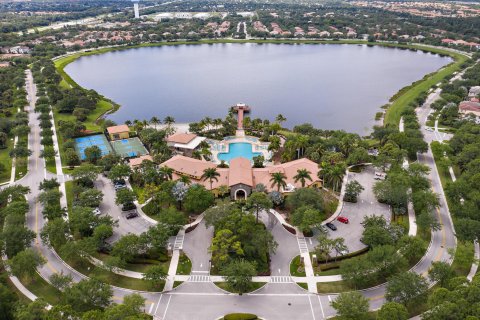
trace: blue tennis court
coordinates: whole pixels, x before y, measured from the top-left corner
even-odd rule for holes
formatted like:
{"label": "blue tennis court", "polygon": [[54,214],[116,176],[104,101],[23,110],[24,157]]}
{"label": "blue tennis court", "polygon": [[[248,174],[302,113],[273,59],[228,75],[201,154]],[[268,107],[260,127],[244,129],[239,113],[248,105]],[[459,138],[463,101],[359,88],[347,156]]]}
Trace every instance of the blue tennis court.
{"label": "blue tennis court", "polygon": [[93,146],[98,146],[102,153],[102,157],[112,152],[112,149],[107,139],[104,134],[98,134],[100,135],[95,135],[83,137],[75,138],[76,150],[81,160],[85,160],[86,158],[84,151],[87,148]]}

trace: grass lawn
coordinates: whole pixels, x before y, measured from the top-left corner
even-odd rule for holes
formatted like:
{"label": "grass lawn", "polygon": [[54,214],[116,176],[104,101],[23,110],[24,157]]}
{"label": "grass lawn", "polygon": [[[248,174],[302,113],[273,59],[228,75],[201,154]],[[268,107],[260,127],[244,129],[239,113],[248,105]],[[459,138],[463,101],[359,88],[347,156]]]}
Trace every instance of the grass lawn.
{"label": "grass lawn", "polygon": [[46,165],[47,171],[48,171],[54,174],[57,174],[56,167],[55,158],[46,158]]}
{"label": "grass lawn", "polygon": [[[239,293],[239,292],[234,290],[225,282],[214,282],[215,285],[220,288],[226,291],[233,293]],[[251,285],[250,289],[246,292],[244,293],[249,293],[259,289],[259,288],[263,287],[266,283],[267,282],[252,282]]]}
{"label": "grass lawn", "polygon": [[192,265],[191,261],[185,254],[181,254],[179,260],[179,262],[177,268],[176,274],[181,275],[188,275],[191,273]]}
{"label": "grass lawn", "polygon": [[184,282],[182,281],[174,281],[173,288],[175,288],[182,284]]}
{"label": "grass lawn", "polygon": [[67,202],[67,206],[69,211],[72,209],[73,205],[73,181],[66,181],[65,184],[66,194]]}
{"label": "grass lawn", "polygon": [[[87,262],[83,263],[72,263],[72,261],[66,261],[68,264],[81,273],[89,277],[94,277],[103,282],[118,287],[136,290],[149,291],[152,289],[149,283],[141,279],[138,279],[122,276],[106,270],[97,267]],[[164,286],[164,280],[158,283],[159,288]]]}
{"label": "grass lawn", "polygon": [[344,281],[336,281],[338,282],[318,283],[317,282],[317,287],[318,293],[336,293],[352,291],[354,290],[348,286]]}
{"label": "grass lawn", "polygon": [[[144,273],[153,266],[158,265],[162,266],[163,270],[167,273],[170,263],[170,258],[167,259],[169,260],[163,261],[151,259],[139,259],[136,261],[132,263],[127,263],[123,269],[137,272]],[[94,257],[100,260],[105,261],[110,257],[110,255],[102,253],[97,253]]]}
{"label": "grass lawn", "polygon": [[134,185],[132,185],[132,188],[137,197],[139,204],[141,204],[145,203],[146,200],[144,196],[144,189],[138,186]]}
{"label": "grass lawn", "polygon": [[[16,165],[15,180],[17,180],[21,178],[27,174],[28,168],[28,158],[26,157],[24,158],[20,158],[16,161]],[[18,141],[19,145],[21,143],[27,144],[28,142],[28,135],[23,136],[19,137]]]}
{"label": "grass lawn", "polygon": [[297,285],[304,289],[308,291],[308,285],[309,284],[305,283],[301,282],[303,283],[296,283]]}
{"label": "grass lawn", "polygon": [[47,302],[53,305],[60,303],[61,292],[52,286],[42,278],[35,272],[32,280],[28,282],[22,281],[23,284],[33,293],[37,296],[43,298]]}
{"label": "grass lawn", "polygon": [[304,267],[300,265],[300,256],[297,256],[293,259],[292,260],[290,266],[290,272],[291,276],[301,277],[305,277],[306,275]]}
{"label": "grass lawn", "polygon": [[12,160],[9,155],[9,153],[13,147],[13,142],[14,142],[13,138],[8,137],[7,142],[7,148],[4,149],[0,149],[0,163],[4,166],[4,170],[0,171],[0,183],[7,182],[11,181],[10,180],[12,164]]}

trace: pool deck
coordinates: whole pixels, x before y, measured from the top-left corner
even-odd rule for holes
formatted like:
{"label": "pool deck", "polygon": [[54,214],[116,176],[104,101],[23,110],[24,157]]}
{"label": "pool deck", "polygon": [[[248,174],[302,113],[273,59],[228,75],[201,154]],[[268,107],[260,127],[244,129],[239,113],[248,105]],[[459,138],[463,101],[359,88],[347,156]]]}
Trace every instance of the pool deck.
{"label": "pool deck", "polygon": [[268,166],[274,163],[270,161],[272,154],[268,149],[269,143],[261,142],[258,137],[246,136],[229,136],[231,137],[226,137],[221,141],[209,139],[207,142],[210,144],[210,150],[212,154],[212,162],[218,164],[222,163],[221,162],[218,157],[219,153],[229,153],[229,144],[234,143],[250,143],[252,146],[252,152],[256,153],[260,153],[264,156],[265,160],[264,165]]}

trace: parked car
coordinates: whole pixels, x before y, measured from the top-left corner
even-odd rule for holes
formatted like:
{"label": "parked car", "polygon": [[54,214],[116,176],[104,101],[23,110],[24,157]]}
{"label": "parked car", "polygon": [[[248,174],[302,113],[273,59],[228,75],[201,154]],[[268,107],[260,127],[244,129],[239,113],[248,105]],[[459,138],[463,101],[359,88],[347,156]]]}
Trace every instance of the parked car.
{"label": "parked car", "polygon": [[337,229],[337,228],[334,224],[329,222],[330,223],[326,223],[326,226],[333,231],[336,231]]}
{"label": "parked car", "polygon": [[122,211],[127,211],[131,210],[136,209],[136,207],[134,203],[130,202],[131,203],[127,203],[122,206]]}
{"label": "parked car", "polygon": [[135,211],[131,211],[126,214],[126,219],[131,219],[137,217],[138,217],[138,213],[135,209]]}
{"label": "parked car", "polygon": [[127,188],[126,184],[116,183],[115,182],[114,187],[115,191],[117,191],[121,189]]}
{"label": "parked car", "polygon": [[386,174],[381,172],[375,172],[375,176],[374,179],[377,180],[385,180],[386,178]]}
{"label": "parked car", "polygon": [[336,218],[338,219],[337,220],[340,222],[345,223],[343,224],[347,224],[349,223],[349,219],[345,217],[341,216],[340,216]]}
{"label": "parked car", "polygon": [[100,208],[98,207],[97,207],[93,209],[92,212],[93,214],[97,216],[101,214]]}

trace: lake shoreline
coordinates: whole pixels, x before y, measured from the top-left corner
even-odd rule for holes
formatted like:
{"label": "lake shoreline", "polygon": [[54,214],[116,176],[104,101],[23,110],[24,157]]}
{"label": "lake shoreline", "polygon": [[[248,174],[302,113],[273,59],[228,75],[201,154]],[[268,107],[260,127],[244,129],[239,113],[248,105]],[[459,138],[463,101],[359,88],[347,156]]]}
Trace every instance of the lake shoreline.
{"label": "lake shoreline", "polygon": [[[292,40],[274,39],[267,40],[203,40],[194,42],[184,41],[153,43],[148,43],[132,46],[115,46],[77,52],[73,52],[66,55],[54,58],[56,68],[62,76],[65,82],[71,87],[75,86],[80,87],[64,70],[67,65],[84,56],[97,55],[109,52],[126,50],[135,48],[169,46],[193,45],[231,43],[274,44],[289,44],[293,45],[300,44],[345,44],[375,46],[396,48],[415,51],[419,51],[437,54],[443,57],[448,56],[454,60],[452,62],[433,72],[426,75],[421,79],[401,89],[392,96],[389,107],[384,114],[384,124],[389,124],[398,125],[399,118],[402,110],[406,106],[422,93],[427,91],[443,79],[458,70],[461,64],[468,59],[466,55],[446,49],[419,45],[376,42],[372,43],[361,40],[306,40],[296,39]],[[110,99],[103,98],[116,107],[107,111],[97,118],[96,123],[107,115],[114,113],[120,106]]]}

